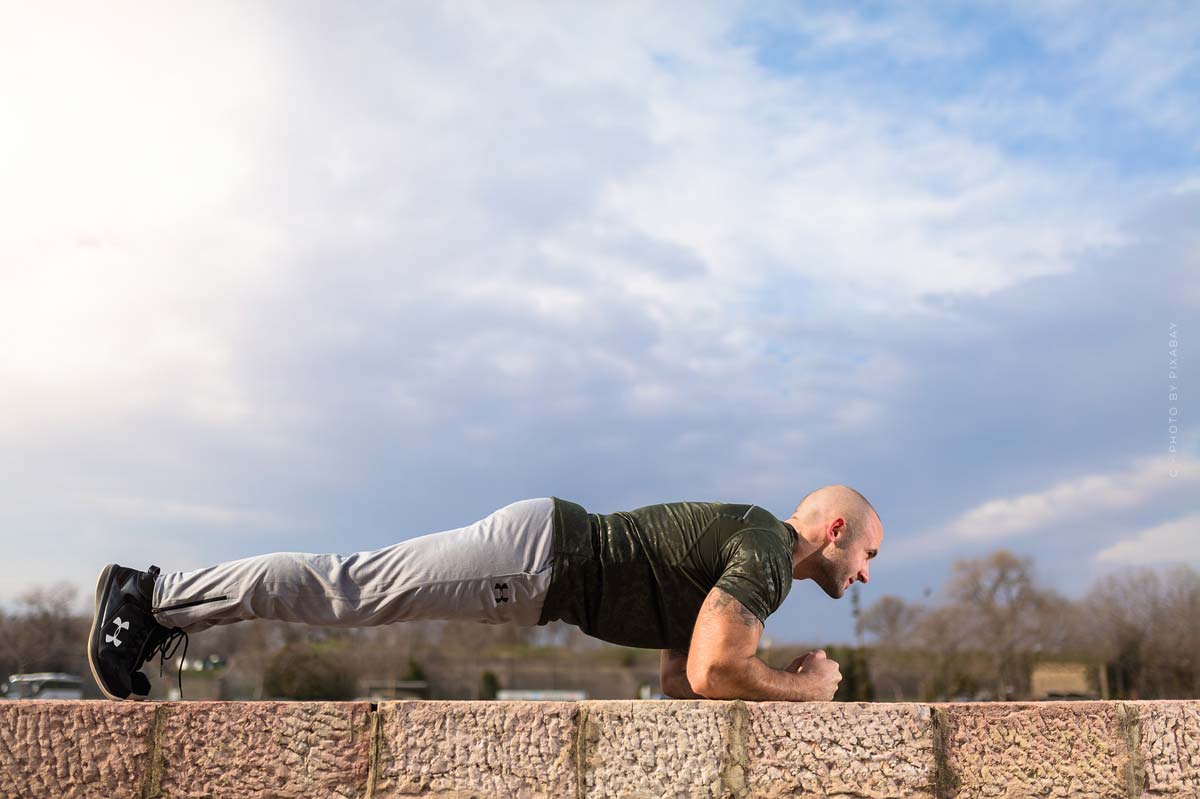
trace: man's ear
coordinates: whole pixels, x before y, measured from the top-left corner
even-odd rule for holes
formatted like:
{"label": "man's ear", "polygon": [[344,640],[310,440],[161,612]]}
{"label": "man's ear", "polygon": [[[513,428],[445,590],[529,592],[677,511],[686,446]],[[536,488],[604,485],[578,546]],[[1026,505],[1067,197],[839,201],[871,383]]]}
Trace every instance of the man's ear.
{"label": "man's ear", "polygon": [[833,543],[840,536],[845,534],[846,524],[844,518],[839,517],[833,521],[827,529],[826,534],[826,539],[827,543]]}

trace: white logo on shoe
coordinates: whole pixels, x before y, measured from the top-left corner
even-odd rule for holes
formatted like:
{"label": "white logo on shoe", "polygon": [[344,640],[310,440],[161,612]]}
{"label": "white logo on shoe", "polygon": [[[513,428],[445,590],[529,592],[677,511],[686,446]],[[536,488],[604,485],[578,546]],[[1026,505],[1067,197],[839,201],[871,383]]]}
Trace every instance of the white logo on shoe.
{"label": "white logo on shoe", "polygon": [[114,634],[105,634],[105,641],[119,647],[122,642],[117,636],[122,629],[128,630],[130,626],[130,621],[124,621],[118,616],[112,621],[115,626]]}

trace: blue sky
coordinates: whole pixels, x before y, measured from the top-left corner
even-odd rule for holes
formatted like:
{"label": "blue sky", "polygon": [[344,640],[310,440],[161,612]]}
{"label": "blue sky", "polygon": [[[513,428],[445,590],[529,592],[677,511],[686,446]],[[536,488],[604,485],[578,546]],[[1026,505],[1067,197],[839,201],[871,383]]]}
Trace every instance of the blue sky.
{"label": "blue sky", "polygon": [[[784,517],[809,489],[837,481],[861,489],[882,512],[886,536],[862,602],[890,593],[913,600],[943,584],[954,560],[1006,548],[1033,556],[1043,582],[1070,597],[1121,568],[1200,563],[1200,476],[1191,342],[1200,326],[1200,15],[1191,3],[1145,5],[1062,2],[970,5],[714,4],[566,6],[454,4],[149,5],[118,17],[84,5],[10,9],[0,30],[0,86],[9,108],[0,136],[0,531],[0,603],[33,586],[66,579],[86,598],[99,567],[111,561],[181,570],[274,550],[350,553],[469,523],[518,498],[559,495],[602,513],[684,498],[755,502]],[[850,640],[850,606],[799,583],[767,628],[774,641]],[[1170,452],[1169,409],[1180,419]]]}

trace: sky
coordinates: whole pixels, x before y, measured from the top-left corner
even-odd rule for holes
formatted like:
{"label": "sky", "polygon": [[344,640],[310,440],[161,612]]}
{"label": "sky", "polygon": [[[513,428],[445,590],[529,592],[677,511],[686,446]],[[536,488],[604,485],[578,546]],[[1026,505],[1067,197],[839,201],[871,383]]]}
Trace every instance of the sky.
{"label": "sky", "polygon": [[[179,572],[272,550],[351,553],[469,524],[516,499],[559,495],[600,513],[677,500],[753,502],[786,518],[804,493],[831,482],[855,486],[880,510],[886,535],[859,598],[936,599],[957,560],[1005,549],[1034,558],[1040,583],[1074,599],[1115,571],[1200,563],[1199,366],[1200,274],[1200,10],[1192,3],[800,4],[166,3],[102,6],[2,2],[0,43],[0,489],[0,604],[35,586],[70,582],[88,613],[96,574],[108,562]],[[766,625],[772,641],[852,641],[851,605],[803,581]]]}

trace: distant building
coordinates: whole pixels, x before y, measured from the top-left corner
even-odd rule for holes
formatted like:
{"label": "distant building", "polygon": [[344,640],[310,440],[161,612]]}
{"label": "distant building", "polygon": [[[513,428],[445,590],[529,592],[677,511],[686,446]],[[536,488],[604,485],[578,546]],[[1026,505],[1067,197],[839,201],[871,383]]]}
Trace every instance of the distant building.
{"label": "distant building", "polygon": [[1030,687],[1030,698],[1036,700],[1077,699],[1096,699],[1100,698],[1095,687],[1095,682],[1091,677],[1092,667],[1085,663],[1077,662],[1042,662],[1034,665],[1031,672]]}
{"label": "distant building", "polygon": [[361,683],[361,692],[360,701],[384,701],[410,699],[427,699],[431,696],[428,682],[424,680],[366,680]]}
{"label": "distant building", "polygon": [[528,690],[502,690],[497,691],[496,699],[513,701],[526,700],[559,701],[580,701],[588,699],[588,695],[586,691],[570,690],[540,689]]}

